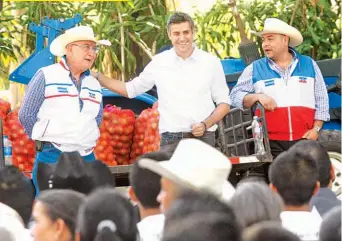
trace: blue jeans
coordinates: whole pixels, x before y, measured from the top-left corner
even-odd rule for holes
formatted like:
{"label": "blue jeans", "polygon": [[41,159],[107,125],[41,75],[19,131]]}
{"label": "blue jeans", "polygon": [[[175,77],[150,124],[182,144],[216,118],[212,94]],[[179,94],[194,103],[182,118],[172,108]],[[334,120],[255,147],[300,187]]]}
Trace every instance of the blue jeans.
{"label": "blue jeans", "polygon": [[[37,152],[33,169],[32,176],[32,180],[35,187],[37,197],[39,193],[39,189],[37,181],[37,174],[38,164],[41,163],[55,163],[59,160],[58,159],[62,153],[59,149],[55,148],[52,144],[44,144],[43,148],[41,152]],[[84,160],[88,162],[94,161],[95,159],[94,153],[93,152],[87,156],[83,156]]]}
{"label": "blue jeans", "polygon": [[[184,139],[182,133],[175,133],[165,132],[167,133],[162,133],[161,138],[161,142],[160,146],[161,146],[174,143],[181,140],[182,139]],[[193,137],[200,140],[214,147],[215,145],[216,140],[215,139],[215,132],[206,131],[203,136],[199,137]]]}

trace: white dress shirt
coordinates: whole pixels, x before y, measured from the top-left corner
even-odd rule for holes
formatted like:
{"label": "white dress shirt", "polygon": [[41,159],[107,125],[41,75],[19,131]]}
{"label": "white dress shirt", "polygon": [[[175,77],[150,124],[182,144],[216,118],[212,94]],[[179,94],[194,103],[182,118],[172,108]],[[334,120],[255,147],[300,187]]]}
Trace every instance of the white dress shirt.
{"label": "white dress shirt", "polygon": [[165,218],[163,214],[157,214],[159,215],[155,215],[149,216],[141,220],[137,225],[138,231],[139,231],[140,241],[160,241],[162,238],[163,231]]}
{"label": "white dress shirt", "polygon": [[315,208],[311,212],[299,211],[283,211],[280,215],[282,222],[282,226],[286,229],[299,236],[302,241],[312,241],[319,240],[319,232],[322,219],[321,217]]}
{"label": "white dress shirt", "polygon": [[[169,132],[191,132],[191,125],[205,120],[214,110],[216,105],[223,103],[231,104],[228,87],[226,83],[224,72],[220,60],[216,57],[195,47],[191,56],[184,60],[178,56],[173,48],[156,55],[140,75],[126,84],[126,88],[129,98],[133,98],[149,90],[156,84],[158,95],[158,109],[160,114],[159,129],[160,133]],[[215,132],[216,125],[208,129]]]}

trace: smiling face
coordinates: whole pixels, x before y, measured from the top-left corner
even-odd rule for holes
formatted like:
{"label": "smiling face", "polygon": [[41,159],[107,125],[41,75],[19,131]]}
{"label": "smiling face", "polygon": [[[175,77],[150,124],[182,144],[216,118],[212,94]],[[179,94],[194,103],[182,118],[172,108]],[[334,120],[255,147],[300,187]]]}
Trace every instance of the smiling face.
{"label": "smiling face", "polygon": [[188,21],[184,22],[172,24],[171,24],[168,31],[168,35],[177,54],[179,56],[183,58],[186,58],[190,56],[193,50],[193,45],[194,31],[191,27],[190,23]]}
{"label": "smiling face", "polygon": [[70,66],[83,72],[87,70],[92,66],[94,62],[96,57],[97,51],[96,43],[92,41],[77,41],[69,44],[66,48],[66,56],[69,67]]}
{"label": "smiling face", "polygon": [[289,37],[281,34],[276,34],[271,33],[267,34],[263,34],[262,37],[262,47],[266,56],[272,59],[276,59],[280,56],[287,53],[288,51],[289,41]]}

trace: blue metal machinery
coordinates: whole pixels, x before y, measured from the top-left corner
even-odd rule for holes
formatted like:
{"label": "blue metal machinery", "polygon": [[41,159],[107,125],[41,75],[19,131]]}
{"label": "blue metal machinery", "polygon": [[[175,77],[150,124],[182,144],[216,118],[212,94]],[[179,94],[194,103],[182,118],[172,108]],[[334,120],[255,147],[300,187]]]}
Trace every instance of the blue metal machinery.
{"label": "blue metal machinery", "polygon": [[[28,58],[16,69],[10,74],[9,79],[13,81],[25,84],[28,84],[31,79],[37,71],[38,69],[55,63],[55,56],[50,53],[49,47],[51,43],[57,36],[61,34],[66,30],[71,28],[82,21],[82,18],[80,14],[76,14],[73,18],[69,19],[60,19],[56,20],[45,17],[40,21],[40,26],[38,26],[34,23],[30,23],[29,28],[32,32],[36,33],[36,48],[32,55]],[[47,44],[45,47],[46,39],[47,37]]]}

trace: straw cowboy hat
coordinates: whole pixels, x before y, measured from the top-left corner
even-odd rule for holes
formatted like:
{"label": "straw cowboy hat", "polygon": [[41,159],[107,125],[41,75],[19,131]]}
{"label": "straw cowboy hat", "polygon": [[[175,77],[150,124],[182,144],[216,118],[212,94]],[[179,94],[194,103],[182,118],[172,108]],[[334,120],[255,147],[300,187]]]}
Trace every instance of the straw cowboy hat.
{"label": "straw cowboy hat", "polygon": [[109,46],[111,45],[110,41],[106,40],[98,40],[98,42],[95,38],[94,33],[92,28],[87,26],[79,26],[66,30],[64,34],[62,34],[52,41],[50,48],[51,53],[56,56],[64,56],[66,53],[66,46],[72,42],[86,40],[95,42],[98,45],[104,45]]}
{"label": "straw cowboy hat", "polygon": [[180,141],[174,153],[169,161],[156,162],[149,159],[142,159],[137,162],[142,167],[150,170],[184,187],[200,190],[206,190],[218,195],[227,201],[234,194],[235,190],[234,188],[227,180],[231,170],[232,166],[228,158],[211,146],[197,139],[185,139]]}
{"label": "straw cowboy hat", "polygon": [[287,36],[290,38],[289,45],[291,47],[295,47],[299,45],[303,42],[303,38],[301,33],[295,28],[280,20],[276,18],[267,18],[264,24],[264,28],[262,32],[250,31],[254,34],[260,37],[262,37],[262,35],[271,33],[282,34]]}

